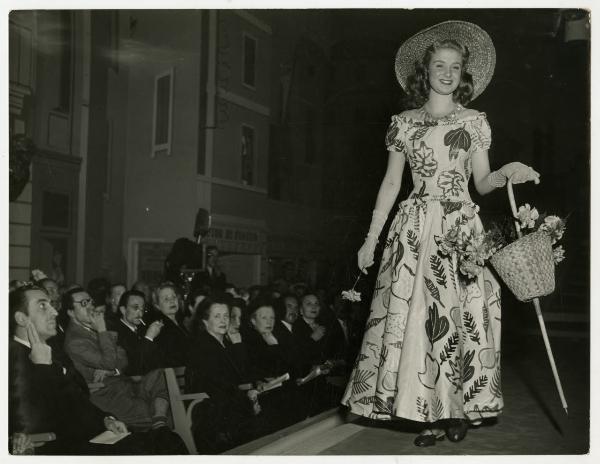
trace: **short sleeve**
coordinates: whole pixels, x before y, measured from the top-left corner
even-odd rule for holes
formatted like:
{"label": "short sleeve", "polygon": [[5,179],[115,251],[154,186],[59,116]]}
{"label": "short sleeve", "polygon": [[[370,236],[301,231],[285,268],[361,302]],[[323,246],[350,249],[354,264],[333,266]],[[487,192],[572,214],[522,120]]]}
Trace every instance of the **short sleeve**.
{"label": "short sleeve", "polygon": [[485,114],[481,112],[480,116],[475,119],[472,124],[472,137],[473,147],[474,151],[480,151],[489,150],[491,143],[491,129]]}
{"label": "short sleeve", "polygon": [[406,124],[401,117],[394,115],[396,116],[392,116],[392,120],[387,131],[385,141],[386,147],[388,151],[393,151],[402,153],[406,153],[405,137],[406,129]]}

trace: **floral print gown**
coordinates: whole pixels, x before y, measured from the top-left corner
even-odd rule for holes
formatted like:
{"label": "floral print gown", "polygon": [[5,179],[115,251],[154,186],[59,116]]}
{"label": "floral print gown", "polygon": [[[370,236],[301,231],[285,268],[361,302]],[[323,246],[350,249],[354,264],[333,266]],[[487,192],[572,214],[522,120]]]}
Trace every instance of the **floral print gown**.
{"label": "floral print gown", "polygon": [[500,379],[500,335],[501,323],[500,286],[487,267],[470,281],[457,271],[456,259],[438,252],[438,243],[449,228],[459,223],[463,232],[483,230],[477,207],[470,199],[468,185],[471,174],[471,158],[477,151],[489,149],[491,132],[484,112],[453,120],[424,121],[403,114],[393,116],[386,138],[387,149],[404,154],[410,166],[415,187],[408,199],[402,202],[387,237],[362,345],[342,401],[353,413],[375,419],[387,420],[397,417],[428,423],[450,418],[477,419],[499,415],[503,406]]}

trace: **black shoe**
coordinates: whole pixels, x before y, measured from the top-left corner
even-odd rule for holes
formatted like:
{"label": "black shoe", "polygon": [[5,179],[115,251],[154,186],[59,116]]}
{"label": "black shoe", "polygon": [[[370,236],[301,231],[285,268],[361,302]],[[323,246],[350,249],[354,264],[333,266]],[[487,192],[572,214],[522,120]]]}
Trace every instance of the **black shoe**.
{"label": "black shoe", "polygon": [[467,421],[463,419],[459,419],[457,420],[453,420],[446,430],[446,435],[451,442],[457,442],[461,441],[466,437],[469,426]]}
{"label": "black shoe", "polygon": [[424,434],[422,433],[417,436],[414,441],[415,446],[424,447],[434,446],[436,443],[436,441],[440,441],[444,439],[444,434],[436,435],[432,433],[428,434]]}

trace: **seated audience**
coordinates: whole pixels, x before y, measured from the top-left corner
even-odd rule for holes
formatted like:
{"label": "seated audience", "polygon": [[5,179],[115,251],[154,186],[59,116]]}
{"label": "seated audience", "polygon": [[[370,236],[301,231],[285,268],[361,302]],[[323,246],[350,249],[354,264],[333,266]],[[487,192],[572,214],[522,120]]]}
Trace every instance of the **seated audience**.
{"label": "seated audience", "polygon": [[143,293],[145,297],[145,300],[149,305],[152,301],[152,289],[150,285],[144,281],[142,280],[138,280],[132,285],[131,289],[139,291]]}
{"label": "seated audience", "polygon": [[159,335],[164,325],[163,321],[157,320],[146,326],[143,320],[145,309],[145,301],[143,292],[129,290],[122,295],[118,304],[121,317],[114,327],[118,335],[118,344],[126,351],[128,362],[123,374],[130,376],[138,376],[146,374],[155,369],[163,367],[164,363],[162,353],[154,339]]}
{"label": "seated audience", "polygon": [[301,366],[301,355],[299,345],[293,332],[293,327],[299,315],[299,307],[297,298],[292,294],[288,294],[274,301],[274,307],[277,320],[273,329],[273,333],[279,342],[285,354],[288,363],[291,367],[290,375],[295,379],[302,377],[306,373],[302,372],[303,366]]}
{"label": "seated audience", "polygon": [[244,391],[239,387],[246,382],[240,368],[227,350],[228,341],[226,337],[229,324],[229,310],[225,298],[217,297],[204,298],[197,310],[195,324],[201,324],[202,330],[198,330],[198,336],[193,340],[186,368],[186,392],[206,392],[211,400],[202,402],[194,409],[193,430],[197,444],[206,453],[220,452],[252,439],[258,435],[260,430],[260,423],[257,419],[260,409],[257,390],[253,389]]}
{"label": "seated audience", "polygon": [[159,285],[154,293],[155,310],[147,312],[147,318],[146,322],[149,324],[157,320],[162,322],[163,326],[155,340],[162,352],[164,364],[164,367],[177,367],[184,366],[186,362],[189,349],[190,339],[190,334],[183,324],[184,315],[177,291],[176,287],[170,282],[166,282]]}
{"label": "seated audience", "polygon": [[[135,454],[183,454],[187,452],[180,438],[165,428],[145,433],[133,433],[112,445],[90,444],[90,439],[107,430],[119,434],[127,432],[127,425],[90,402],[87,389],[79,380],[80,376],[73,368],[68,357],[62,351],[51,349],[46,341],[56,333],[56,310],[52,307],[49,297],[42,288],[34,286],[25,286],[9,293],[10,331],[12,338],[9,343],[9,432],[12,436],[12,454],[69,455]],[[34,449],[33,444],[40,434],[53,439],[38,442]]]}
{"label": "seated audience", "polygon": [[187,296],[185,301],[184,312],[184,316],[183,323],[188,333],[193,334],[192,327],[192,323],[198,306],[201,301],[206,297],[207,293],[202,289],[192,289]]}
{"label": "seated audience", "polygon": [[112,284],[109,288],[106,300],[105,318],[110,328],[116,326],[118,322],[121,318],[121,314],[119,310],[119,305],[120,299],[123,294],[126,290],[126,286],[121,283],[115,283],[117,284]]}
{"label": "seated audience", "polygon": [[297,396],[296,378],[291,376],[295,370],[291,364],[287,353],[274,334],[275,316],[273,306],[270,300],[266,298],[258,298],[249,305],[248,312],[250,323],[250,328],[244,337],[247,350],[249,378],[256,379],[258,390],[262,391],[266,383],[273,379],[286,374],[290,376],[288,380],[282,382],[281,386],[261,395],[261,401],[265,414],[269,419],[268,425],[271,430],[276,430],[298,421],[304,413],[303,408]]}
{"label": "seated audience", "polygon": [[128,363],[125,351],[118,345],[116,332],[107,330],[103,312],[96,309],[90,296],[83,288],[76,288],[66,292],[63,296],[63,309],[67,310],[70,320],[65,339],[65,351],[88,383],[102,382],[104,386],[91,392],[91,401],[103,410],[110,411],[128,425],[144,428],[151,427],[155,428],[166,426],[169,403],[163,370],[154,370],[143,376],[139,382],[135,382],[130,378],[123,375]]}

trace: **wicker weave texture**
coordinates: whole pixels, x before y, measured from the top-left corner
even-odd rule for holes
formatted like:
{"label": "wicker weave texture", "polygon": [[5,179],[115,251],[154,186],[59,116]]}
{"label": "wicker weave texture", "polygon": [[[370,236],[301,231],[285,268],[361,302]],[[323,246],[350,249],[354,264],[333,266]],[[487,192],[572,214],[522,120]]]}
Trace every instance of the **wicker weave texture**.
{"label": "wicker weave texture", "polygon": [[534,232],[523,237],[510,244],[491,257],[490,261],[500,276],[519,301],[526,301],[552,293],[555,288],[555,281],[551,239],[545,232]]}

